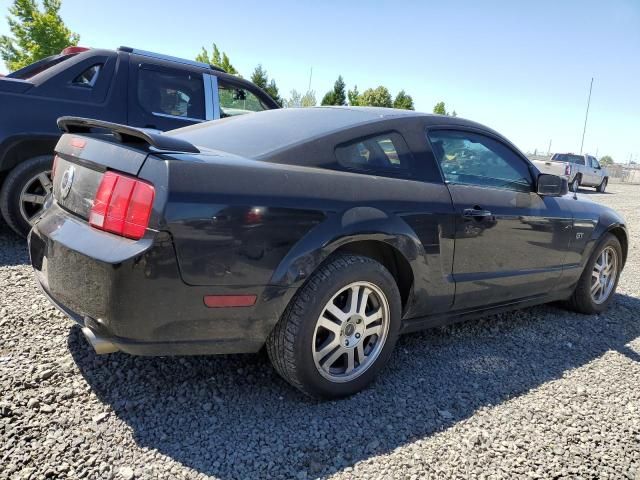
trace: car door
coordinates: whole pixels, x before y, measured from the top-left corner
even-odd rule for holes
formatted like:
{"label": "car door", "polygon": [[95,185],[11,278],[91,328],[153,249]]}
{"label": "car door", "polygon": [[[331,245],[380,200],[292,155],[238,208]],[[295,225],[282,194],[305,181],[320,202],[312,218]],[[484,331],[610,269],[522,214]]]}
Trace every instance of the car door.
{"label": "car door", "polygon": [[145,59],[141,63],[133,62],[130,69],[129,106],[128,116],[130,125],[139,127],[150,128],[165,131],[183,127],[220,117],[214,107],[214,103],[217,99],[217,78],[192,67],[176,68],[163,63],[156,63]]}
{"label": "car door", "polygon": [[600,184],[600,172],[599,165],[596,159],[591,156],[587,156],[589,164],[588,173],[589,171],[589,184],[595,186]]}
{"label": "car door", "polygon": [[557,198],[540,196],[535,191],[535,183],[529,163],[524,157],[500,139],[488,133],[455,127],[456,129],[429,129],[428,134],[430,143],[452,197],[456,213],[455,244],[453,275],[456,286],[454,309],[466,309],[511,302],[543,295],[551,291],[561,274],[571,236],[572,216],[570,212],[563,212]]}

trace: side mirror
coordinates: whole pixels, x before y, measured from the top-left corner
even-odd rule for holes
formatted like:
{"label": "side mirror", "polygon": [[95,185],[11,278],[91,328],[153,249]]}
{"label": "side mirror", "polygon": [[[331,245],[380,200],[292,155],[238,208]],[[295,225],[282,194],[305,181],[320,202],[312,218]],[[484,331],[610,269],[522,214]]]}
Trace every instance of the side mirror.
{"label": "side mirror", "polygon": [[537,193],[542,196],[562,196],[568,193],[569,189],[567,179],[556,175],[546,174],[540,174],[537,179]]}

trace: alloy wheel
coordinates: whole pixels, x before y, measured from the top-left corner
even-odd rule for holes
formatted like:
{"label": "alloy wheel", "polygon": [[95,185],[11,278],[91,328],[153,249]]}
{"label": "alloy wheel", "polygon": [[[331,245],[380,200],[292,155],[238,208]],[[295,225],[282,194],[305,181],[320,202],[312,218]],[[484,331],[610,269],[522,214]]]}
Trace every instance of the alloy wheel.
{"label": "alloy wheel", "polygon": [[47,195],[52,191],[52,185],[51,171],[41,172],[29,179],[21,190],[19,200],[20,203],[19,207],[22,216],[31,226],[41,213]]}
{"label": "alloy wheel", "polygon": [[602,250],[593,267],[590,294],[594,303],[601,304],[605,302],[609,297],[614,287],[618,271],[618,260],[616,251],[612,246],[608,246]]}
{"label": "alloy wheel", "polygon": [[315,365],[319,373],[329,381],[338,383],[350,381],[358,377],[371,367],[384,347],[388,335],[390,319],[390,308],[386,297],[380,288],[369,282],[354,282],[344,287],[329,300],[317,321],[312,341],[312,351]]}

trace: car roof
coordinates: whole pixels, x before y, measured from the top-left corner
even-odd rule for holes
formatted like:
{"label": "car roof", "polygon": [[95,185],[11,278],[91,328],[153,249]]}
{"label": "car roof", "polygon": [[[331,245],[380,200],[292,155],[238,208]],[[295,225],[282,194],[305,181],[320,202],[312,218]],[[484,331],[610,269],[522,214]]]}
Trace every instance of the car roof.
{"label": "car roof", "polygon": [[[456,117],[428,114],[407,110],[377,107],[346,107],[324,106],[308,108],[288,108],[258,112],[247,115],[236,116],[190,126],[165,133],[177,136],[197,146],[227,152],[249,158],[266,159],[275,153],[336,134],[353,128],[369,126],[370,135],[386,125],[403,123],[420,118],[426,124],[463,125],[486,128],[474,122]],[[358,133],[363,135],[363,129],[359,128]]]}

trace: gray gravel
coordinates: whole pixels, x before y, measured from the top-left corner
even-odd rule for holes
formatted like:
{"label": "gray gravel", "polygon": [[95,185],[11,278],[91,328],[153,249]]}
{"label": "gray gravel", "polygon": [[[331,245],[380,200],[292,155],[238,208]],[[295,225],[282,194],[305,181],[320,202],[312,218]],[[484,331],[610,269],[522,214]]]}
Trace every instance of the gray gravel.
{"label": "gray gravel", "polygon": [[632,246],[615,303],[606,315],[584,317],[553,306],[539,307],[403,337],[388,368],[371,389],[344,401],[321,403],[310,401],[288,386],[275,374],[264,355],[216,357],[138,358],[120,354],[97,357],[74,325],[48,304],[33,282],[23,242],[0,225],[0,478],[239,478],[617,478],[640,480],[640,187],[611,184],[609,194],[589,194],[592,199],[613,206],[625,214],[631,226]]}

